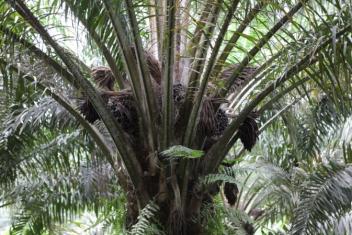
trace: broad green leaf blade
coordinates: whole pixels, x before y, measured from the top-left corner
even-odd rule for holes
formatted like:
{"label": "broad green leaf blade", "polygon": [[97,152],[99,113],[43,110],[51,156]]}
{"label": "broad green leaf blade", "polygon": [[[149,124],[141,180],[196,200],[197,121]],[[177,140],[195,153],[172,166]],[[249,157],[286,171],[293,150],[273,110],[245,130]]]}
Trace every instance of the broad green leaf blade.
{"label": "broad green leaf blade", "polygon": [[161,151],[161,155],[165,156],[169,158],[179,158],[194,159],[202,157],[204,154],[204,152],[200,150],[195,150],[185,147],[181,145],[175,145],[177,146],[173,146],[166,150],[162,152]]}

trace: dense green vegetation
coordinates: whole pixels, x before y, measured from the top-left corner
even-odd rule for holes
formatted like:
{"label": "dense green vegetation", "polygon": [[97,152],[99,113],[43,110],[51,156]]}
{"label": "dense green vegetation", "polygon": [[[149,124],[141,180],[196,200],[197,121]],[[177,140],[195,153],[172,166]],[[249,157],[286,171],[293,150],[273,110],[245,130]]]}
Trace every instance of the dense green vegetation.
{"label": "dense green vegetation", "polygon": [[352,2],[344,0],[247,0],[166,0],[5,0],[0,2],[0,217],[3,209],[12,219],[8,234],[263,234],[352,234]]}

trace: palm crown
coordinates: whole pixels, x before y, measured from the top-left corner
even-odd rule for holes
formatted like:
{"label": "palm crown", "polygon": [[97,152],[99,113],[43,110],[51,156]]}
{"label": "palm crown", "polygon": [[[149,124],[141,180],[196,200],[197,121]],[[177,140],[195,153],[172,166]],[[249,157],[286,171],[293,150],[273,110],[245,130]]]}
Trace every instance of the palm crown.
{"label": "palm crown", "polygon": [[[328,158],[320,152],[330,150],[321,143],[328,143],[330,139],[342,139],[334,131],[342,129],[351,109],[351,4],[344,1],[277,0],[273,1],[237,1],[209,0],[201,2],[191,0],[145,1],[119,0],[65,0],[37,1],[7,0],[0,4],[0,14],[3,20],[0,24],[0,61],[3,84],[1,102],[4,112],[0,116],[5,124],[0,142],[1,186],[5,192],[2,199],[6,204],[21,205],[24,216],[19,216],[13,227],[14,232],[29,229],[34,235],[53,228],[53,222],[62,222],[84,210],[100,210],[102,214],[116,221],[122,220],[115,203],[126,203],[125,225],[132,233],[143,234],[158,229],[169,234],[203,234],[205,230],[216,231],[211,222],[219,226],[216,215],[226,214],[227,222],[219,231],[219,235],[234,230],[250,234],[254,232],[253,223],[263,229],[271,218],[289,221],[289,231],[295,234],[331,231],[341,218],[348,221],[351,204],[351,148],[348,134],[342,144],[333,146],[340,158]],[[91,68],[87,64],[88,58],[101,58],[99,67]],[[227,203],[227,209],[218,208],[218,194],[222,195]],[[256,143],[260,132],[264,136],[250,155],[242,149],[251,150]],[[285,137],[286,145],[274,144],[280,140],[278,133]],[[86,51],[74,51],[72,41],[83,44],[75,47]],[[77,33],[67,32],[67,21]],[[126,197],[118,196],[121,191]],[[242,146],[236,142],[240,138]]]}

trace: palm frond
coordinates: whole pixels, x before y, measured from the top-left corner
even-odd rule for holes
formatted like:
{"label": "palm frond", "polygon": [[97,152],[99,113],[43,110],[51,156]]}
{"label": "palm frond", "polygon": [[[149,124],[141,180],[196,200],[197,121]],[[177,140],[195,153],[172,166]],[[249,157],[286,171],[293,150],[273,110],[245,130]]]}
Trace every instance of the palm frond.
{"label": "palm frond", "polygon": [[[70,58],[66,54],[55,40],[53,39],[45,28],[22,1],[7,1],[13,8],[17,10],[21,15],[42,37],[49,45],[53,47],[56,52],[64,62],[69,69],[80,84],[86,91],[91,101],[100,114],[112,137],[115,143],[127,169],[131,170],[130,174],[137,176],[135,177],[131,177],[135,184],[137,188],[142,187],[140,181],[142,173],[138,160],[134,157],[129,156],[133,153],[132,148],[130,152],[126,149],[132,147],[127,143],[123,137],[124,134],[119,125],[114,121],[112,116],[104,105],[104,103],[101,98],[93,87],[84,77],[84,76],[80,70]],[[147,198],[147,194],[141,196],[146,196]]]}
{"label": "palm frond", "polygon": [[186,147],[182,146],[173,146],[169,148],[168,149],[161,152],[161,155],[167,156],[169,158],[183,158],[190,159],[199,158],[203,156],[204,154],[204,152],[200,150],[196,150],[190,149]]}
{"label": "palm frond", "polygon": [[[53,179],[43,171],[39,176],[18,180],[15,187],[4,195],[3,200],[11,202],[16,202],[20,201],[21,203],[15,205],[22,213],[15,214],[11,230],[16,234],[21,234],[27,230],[36,230],[32,232],[42,234],[44,231],[51,232],[55,231],[55,223],[63,223],[74,219],[87,209],[94,210],[98,213],[97,209],[100,202],[104,198],[109,199],[119,197],[118,189],[112,188],[107,191],[111,182],[117,179],[110,173],[111,169],[105,165],[91,168],[82,168],[78,171],[72,170],[68,175],[55,174]],[[66,192],[65,188],[71,188],[70,192]]]}
{"label": "palm frond", "polygon": [[295,217],[292,224],[291,232],[294,234],[299,234],[303,232],[309,234],[315,234],[322,229],[322,226],[329,223],[331,217],[336,217],[351,209],[351,201],[352,193],[351,189],[352,173],[352,169],[350,165],[341,165],[331,162],[327,165],[320,166],[309,178],[307,184],[303,184],[302,190],[300,193],[300,200],[294,212]]}
{"label": "palm frond", "polygon": [[158,229],[157,225],[152,222],[155,221],[155,215],[156,213],[159,209],[157,205],[152,202],[146,205],[141,212],[138,217],[138,222],[132,226],[131,233],[131,234],[135,235],[154,234],[162,234],[160,230],[161,229]]}

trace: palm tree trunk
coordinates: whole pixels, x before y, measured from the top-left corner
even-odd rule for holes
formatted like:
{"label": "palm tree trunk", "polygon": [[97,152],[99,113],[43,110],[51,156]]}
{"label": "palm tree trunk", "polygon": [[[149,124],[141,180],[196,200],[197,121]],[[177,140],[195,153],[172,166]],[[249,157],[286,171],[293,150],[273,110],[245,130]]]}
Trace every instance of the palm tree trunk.
{"label": "palm tree trunk", "polygon": [[[195,235],[205,234],[204,228],[207,222],[200,216],[201,208],[204,204],[211,205],[212,201],[211,195],[204,193],[202,188],[199,188],[194,182],[195,175],[190,174],[187,192],[185,195],[185,201],[181,205],[180,194],[175,194],[175,187],[177,188],[182,182],[178,178],[175,171],[172,167],[162,166],[156,175],[148,175],[146,170],[142,181],[149,194],[159,209],[154,215],[156,219],[166,233],[172,235],[186,235],[190,234]],[[126,211],[127,209],[125,224],[127,230],[131,229],[133,225],[138,222],[138,217],[143,209],[143,204],[139,201],[137,193],[134,189],[132,184],[128,184],[126,195]],[[141,163],[142,166],[149,167],[146,163]]]}

